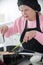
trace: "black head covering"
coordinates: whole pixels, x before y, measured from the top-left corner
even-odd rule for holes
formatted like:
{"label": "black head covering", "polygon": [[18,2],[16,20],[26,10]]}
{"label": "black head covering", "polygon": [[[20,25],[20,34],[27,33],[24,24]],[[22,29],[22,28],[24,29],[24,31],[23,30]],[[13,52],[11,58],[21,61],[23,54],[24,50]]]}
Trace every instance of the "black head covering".
{"label": "black head covering", "polygon": [[41,8],[37,0],[18,0],[17,4],[19,5],[17,6],[26,5],[30,7],[36,11],[39,11],[37,12],[41,11]]}

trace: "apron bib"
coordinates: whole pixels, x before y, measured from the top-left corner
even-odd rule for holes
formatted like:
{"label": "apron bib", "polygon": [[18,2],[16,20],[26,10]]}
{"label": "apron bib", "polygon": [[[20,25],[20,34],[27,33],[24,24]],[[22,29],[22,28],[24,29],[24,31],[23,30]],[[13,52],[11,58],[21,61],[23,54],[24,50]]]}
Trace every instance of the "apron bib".
{"label": "apron bib", "polygon": [[[25,49],[36,52],[43,53],[43,47],[40,43],[40,41],[39,43],[36,39],[32,38],[32,39],[22,44],[22,45],[24,48]],[[34,30],[36,30],[42,33],[40,28],[39,17],[37,11],[36,14],[36,28],[27,28],[27,22],[26,20],[25,28],[21,36],[20,41],[21,42],[22,42],[26,32]]]}

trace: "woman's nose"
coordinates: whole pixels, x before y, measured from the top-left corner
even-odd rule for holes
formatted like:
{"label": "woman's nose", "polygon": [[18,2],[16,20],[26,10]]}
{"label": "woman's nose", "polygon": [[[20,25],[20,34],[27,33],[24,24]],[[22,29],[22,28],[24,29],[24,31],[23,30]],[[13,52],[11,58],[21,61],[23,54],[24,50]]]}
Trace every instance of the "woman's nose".
{"label": "woman's nose", "polygon": [[22,12],[23,16],[26,16],[26,12]]}

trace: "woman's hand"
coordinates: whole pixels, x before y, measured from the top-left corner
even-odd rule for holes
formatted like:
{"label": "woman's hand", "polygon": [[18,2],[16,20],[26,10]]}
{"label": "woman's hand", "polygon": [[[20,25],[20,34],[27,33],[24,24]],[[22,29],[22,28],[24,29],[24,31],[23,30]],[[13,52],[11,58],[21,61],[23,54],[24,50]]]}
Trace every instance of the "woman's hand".
{"label": "woman's hand", "polygon": [[32,31],[26,32],[25,36],[24,37],[23,42],[28,42],[26,41],[30,40],[35,37],[36,33],[35,29],[34,31]]}
{"label": "woman's hand", "polygon": [[3,35],[7,32],[8,28],[8,26],[4,25],[6,26],[0,26],[0,33]]}

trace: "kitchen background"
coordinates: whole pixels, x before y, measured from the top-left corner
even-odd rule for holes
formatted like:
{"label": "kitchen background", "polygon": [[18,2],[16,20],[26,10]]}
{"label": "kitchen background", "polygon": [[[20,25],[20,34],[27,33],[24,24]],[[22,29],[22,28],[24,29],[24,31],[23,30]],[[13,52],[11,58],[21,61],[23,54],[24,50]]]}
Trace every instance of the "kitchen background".
{"label": "kitchen background", "polygon": [[[15,19],[19,17],[20,15],[21,17],[21,13],[18,9],[17,2],[17,0],[0,0],[0,26],[3,25],[13,26],[12,25]],[[14,35],[13,35],[8,38],[4,38],[4,40],[2,34],[0,34],[0,47],[10,45],[16,45],[20,43],[19,38],[20,40],[20,34],[18,33]],[[43,15],[43,0],[38,0],[38,2],[39,2],[41,6],[41,11]],[[5,39],[5,43],[4,41]]]}

